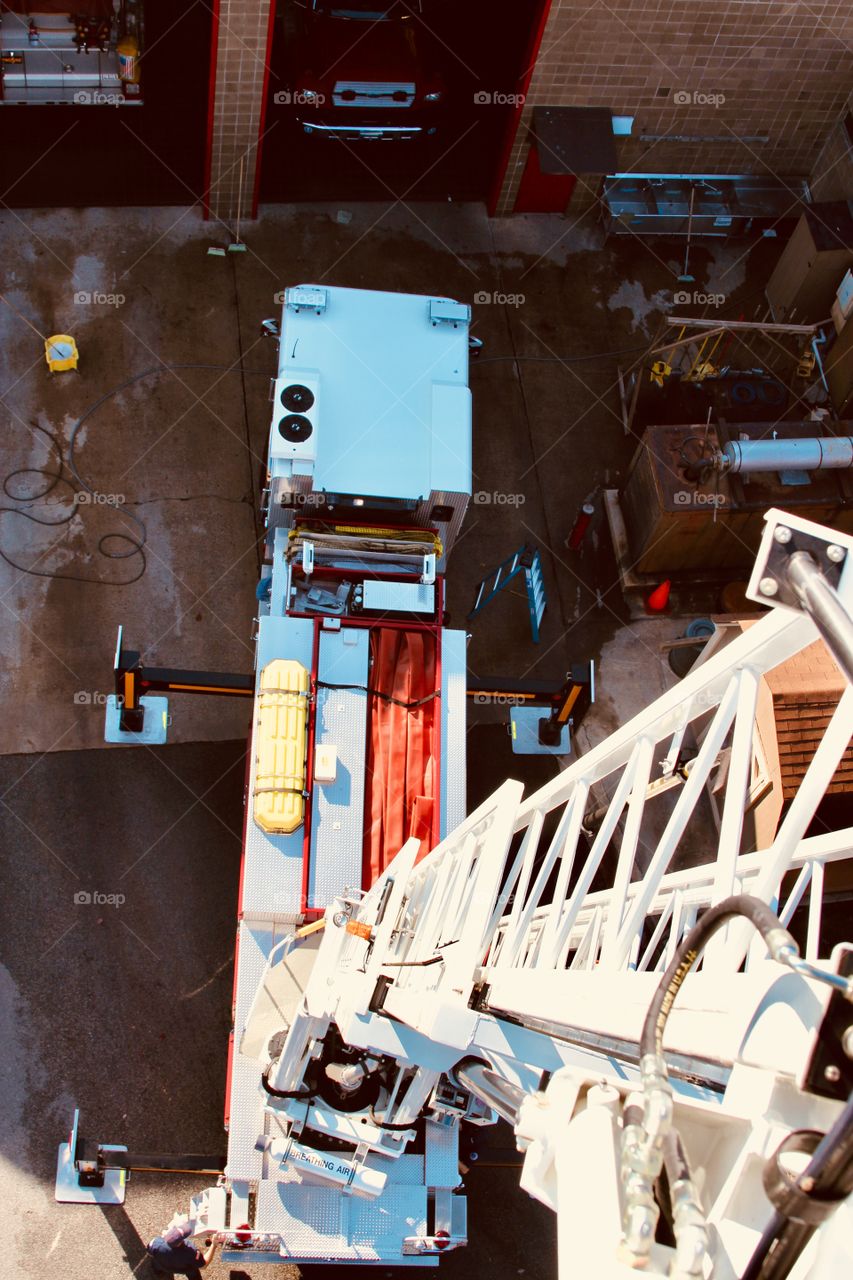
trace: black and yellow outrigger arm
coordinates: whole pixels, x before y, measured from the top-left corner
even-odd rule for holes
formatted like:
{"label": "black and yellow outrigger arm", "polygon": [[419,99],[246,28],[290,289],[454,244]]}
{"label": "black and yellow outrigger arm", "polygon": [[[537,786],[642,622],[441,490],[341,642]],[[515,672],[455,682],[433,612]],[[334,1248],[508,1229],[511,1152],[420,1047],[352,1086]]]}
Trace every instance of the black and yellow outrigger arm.
{"label": "black and yellow outrigger arm", "polygon": [[[175,692],[236,697],[253,697],[255,690],[255,673],[233,673],[163,667],[144,667],[139,651],[123,648],[123,628],[119,626],[114,665],[115,694],[119,710],[119,727],[122,732],[138,734],[143,730],[144,712],[141,700],[146,694]],[[475,700],[520,705],[539,705],[547,712],[539,722],[539,738],[542,744],[559,742],[563,727],[569,723],[576,730],[588,708],[594,700],[594,663],[573,665],[562,682],[506,677],[468,678],[467,695]]]}
{"label": "black and yellow outrigger arm", "polygon": [[595,700],[595,680],[594,661],[572,665],[564,680],[553,681],[508,677],[473,677],[469,672],[466,692],[468,697],[478,702],[493,702],[501,704],[542,706],[548,713],[540,719],[538,730],[539,741],[544,745],[556,745],[560,740],[563,727],[570,725],[576,731],[588,709]]}
{"label": "black and yellow outrigger arm", "polygon": [[148,667],[143,665],[140,652],[123,648],[123,629],[119,626],[114,666],[115,694],[120,711],[119,726],[123,732],[140,733],[143,727],[144,711],[140,698],[149,693],[174,692],[241,697],[252,697],[255,689],[255,673],[230,673],[160,667]]}

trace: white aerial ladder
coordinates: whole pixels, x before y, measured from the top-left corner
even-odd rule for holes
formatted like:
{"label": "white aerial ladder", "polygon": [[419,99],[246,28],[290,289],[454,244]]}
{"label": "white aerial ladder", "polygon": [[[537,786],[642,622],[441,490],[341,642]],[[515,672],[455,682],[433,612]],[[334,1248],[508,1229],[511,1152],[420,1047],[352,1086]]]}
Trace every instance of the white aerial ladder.
{"label": "white aerial ladder", "polygon": [[[414,1137],[506,1117],[524,1154],[521,1186],[556,1212],[561,1277],[700,1277],[836,1277],[853,1274],[853,1020],[851,947],[839,944],[826,956],[821,947],[824,872],[830,863],[853,856],[853,827],[807,836],[810,822],[849,743],[853,721],[853,687],[847,686],[769,849],[741,851],[760,677],[822,636],[849,682],[853,677],[853,538],[771,510],[749,590],[751,599],[773,606],[762,620],[530,797],[509,780],[418,862],[416,840],[408,841],[369,891],[345,891],[327,908],[320,938],[295,934],[267,966],[256,1008],[270,1047],[264,1129],[258,1136],[264,1178],[307,1177],[305,1197],[290,1204],[276,1239],[224,1233],[227,1259],[275,1260],[300,1255],[353,1211],[354,1197],[378,1198],[387,1170],[406,1157]],[[435,1261],[441,1251],[465,1242],[464,1201],[445,1176],[425,1224],[397,1225],[400,1261]],[[678,859],[723,752],[727,760],[718,841],[697,867]],[[213,1204],[221,1185],[193,1202],[197,1229],[219,1227]],[[802,957],[786,926],[806,900],[809,924]],[[356,1105],[336,1108],[318,1094],[329,1080]],[[691,734],[699,748],[688,769],[679,763]],[[603,865],[616,867],[601,886]]]}

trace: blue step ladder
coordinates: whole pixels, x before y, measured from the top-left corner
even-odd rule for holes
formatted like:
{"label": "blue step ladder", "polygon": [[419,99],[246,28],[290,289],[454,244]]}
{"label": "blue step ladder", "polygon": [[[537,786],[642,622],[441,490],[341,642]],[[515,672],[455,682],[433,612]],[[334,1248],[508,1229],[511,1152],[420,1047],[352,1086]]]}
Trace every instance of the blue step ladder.
{"label": "blue step ladder", "polygon": [[469,620],[476,616],[520,573],[524,574],[533,641],[538,644],[540,636],[540,624],[547,605],[547,600],[539,549],[526,544],[485,577],[476,587],[474,605],[467,616]]}

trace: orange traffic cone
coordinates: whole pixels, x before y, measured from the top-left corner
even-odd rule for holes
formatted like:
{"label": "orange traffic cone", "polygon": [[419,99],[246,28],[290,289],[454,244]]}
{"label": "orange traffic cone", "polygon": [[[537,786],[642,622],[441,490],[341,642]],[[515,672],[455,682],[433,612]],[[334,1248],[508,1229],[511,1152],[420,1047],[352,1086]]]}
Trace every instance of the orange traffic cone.
{"label": "orange traffic cone", "polygon": [[647,614],[659,614],[667,611],[669,601],[671,586],[671,580],[667,579],[651,591],[646,598],[645,605],[645,610]]}

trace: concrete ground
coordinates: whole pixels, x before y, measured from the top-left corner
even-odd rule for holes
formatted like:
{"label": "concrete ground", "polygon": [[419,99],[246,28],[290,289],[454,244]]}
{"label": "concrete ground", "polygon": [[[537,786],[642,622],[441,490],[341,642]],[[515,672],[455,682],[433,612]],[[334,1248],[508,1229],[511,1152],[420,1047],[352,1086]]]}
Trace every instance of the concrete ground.
{"label": "concrete ground", "polygon": [[[525,601],[513,587],[471,624],[471,672],[561,677],[570,662],[599,658],[599,701],[577,738],[580,747],[595,741],[656,695],[670,678],[658,645],[684,625],[676,619],[627,625],[600,503],[581,553],[563,545],[583,499],[623,477],[632,451],[619,419],[614,358],[579,359],[643,345],[676,285],[677,261],[633,243],[603,246],[595,226],[542,215],[490,224],[479,206],[399,205],[270,209],[247,231],[248,252],[221,259],[205,253],[222,233],[177,210],[30,212],[5,216],[5,295],[41,333],[69,332],[81,349],[80,373],[47,377],[39,336],[0,305],[5,496],[0,514],[0,607],[3,646],[0,793],[4,868],[0,986],[4,1118],[0,1126],[0,1196],[5,1274],[24,1280],[53,1271],[69,1277],[146,1275],[143,1244],[202,1181],[136,1177],[123,1210],[77,1210],[52,1203],[55,1150],[78,1104],[90,1135],[151,1150],[219,1151],[231,988],[246,709],[226,701],[172,698],[171,747],[102,752],[103,695],[109,691],[116,626],[150,663],[249,671],[257,565],[257,486],[269,419],[268,382],[276,352],[259,330],[285,284],[305,281],[447,294],[472,303],[483,353],[473,365],[475,500],[449,568],[451,622],[463,626],[478,578],[529,539],[542,547],[549,600],[540,645],[531,644]],[[501,1280],[554,1274],[552,1216],[518,1191],[516,1170],[480,1168],[471,1180],[471,1249],[444,1261],[443,1273],[457,1278],[487,1269]],[[513,760],[489,707],[477,709],[476,791],[485,793],[513,771],[535,786],[557,766]],[[726,246],[696,254],[697,289],[729,276],[732,307],[751,284],[751,261]],[[19,513],[56,521],[69,513],[80,486],[66,468],[70,436],[86,409],[139,372],[158,370],[105,400],[78,432],[75,465],[102,501],[85,503],[58,531],[45,530]],[[97,548],[107,534],[141,540],[145,552],[108,560]],[[121,896],[119,906],[74,902],[80,892]],[[56,451],[46,431],[63,447],[66,467],[59,481]],[[134,548],[113,538],[100,546],[114,555]],[[164,369],[171,364],[212,364],[216,369]]]}
{"label": "concrete ground", "polygon": [[[222,1120],[232,984],[245,744],[239,741],[143,751],[55,752],[44,757],[8,756],[0,759],[0,841],[4,850],[4,893],[0,898],[0,1044],[0,1087],[4,1101],[0,1135],[0,1231],[3,1241],[3,1276],[22,1280],[55,1273],[71,1280],[149,1277],[144,1244],[212,1178],[133,1176],[123,1208],[92,1208],[54,1204],[56,1145],[67,1136],[74,1107],[82,1108],[82,1133],[102,1141],[124,1143],[136,1151],[222,1153],[226,1143]],[[470,1248],[445,1260],[442,1273],[454,1280],[486,1268],[500,1280],[546,1280],[554,1271],[555,1228],[552,1215],[518,1190],[518,1170],[477,1166],[469,1178]],[[212,1280],[224,1280],[230,1269],[218,1263],[209,1270]],[[298,1269],[284,1268],[281,1280],[296,1280]]]}
{"label": "concrete ground", "polygon": [[[248,252],[223,259],[205,253],[222,231],[188,211],[83,209],[6,214],[0,230],[7,244],[5,296],[40,333],[70,332],[81,350],[80,372],[48,376],[40,339],[17,314],[0,305],[5,496],[0,513],[0,593],[4,664],[0,753],[99,748],[117,625],[149,664],[249,671],[252,665],[251,623],[258,562],[257,490],[269,423],[268,382],[276,352],[258,326],[281,308],[276,296],[286,284],[306,280],[397,290],[441,292],[473,303],[475,333],[486,344],[471,373],[475,407],[474,502],[452,562],[448,596],[453,621],[462,624],[479,578],[527,540],[543,547],[549,602],[541,644],[531,645],[526,608],[513,587],[473,623],[470,662],[475,674],[562,675],[568,663],[594,656],[625,618],[601,506],[582,553],[568,553],[564,544],[582,500],[603,486],[618,484],[634,449],[619,421],[615,358],[586,358],[643,345],[671,295],[677,265],[635,241],[603,243],[598,227],[553,216],[525,216],[490,224],[480,205],[270,207],[248,233]],[[174,698],[171,741],[229,740],[245,733],[245,707],[206,699]],[[740,247],[721,246],[695,252],[696,286],[719,291],[730,277],[733,308],[748,265]],[[95,497],[82,488],[66,465],[74,423],[102,397],[106,398],[77,432],[73,462]],[[62,479],[56,480],[58,444],[66,453]],[[33,521],[65,522],[53,530]]]}

